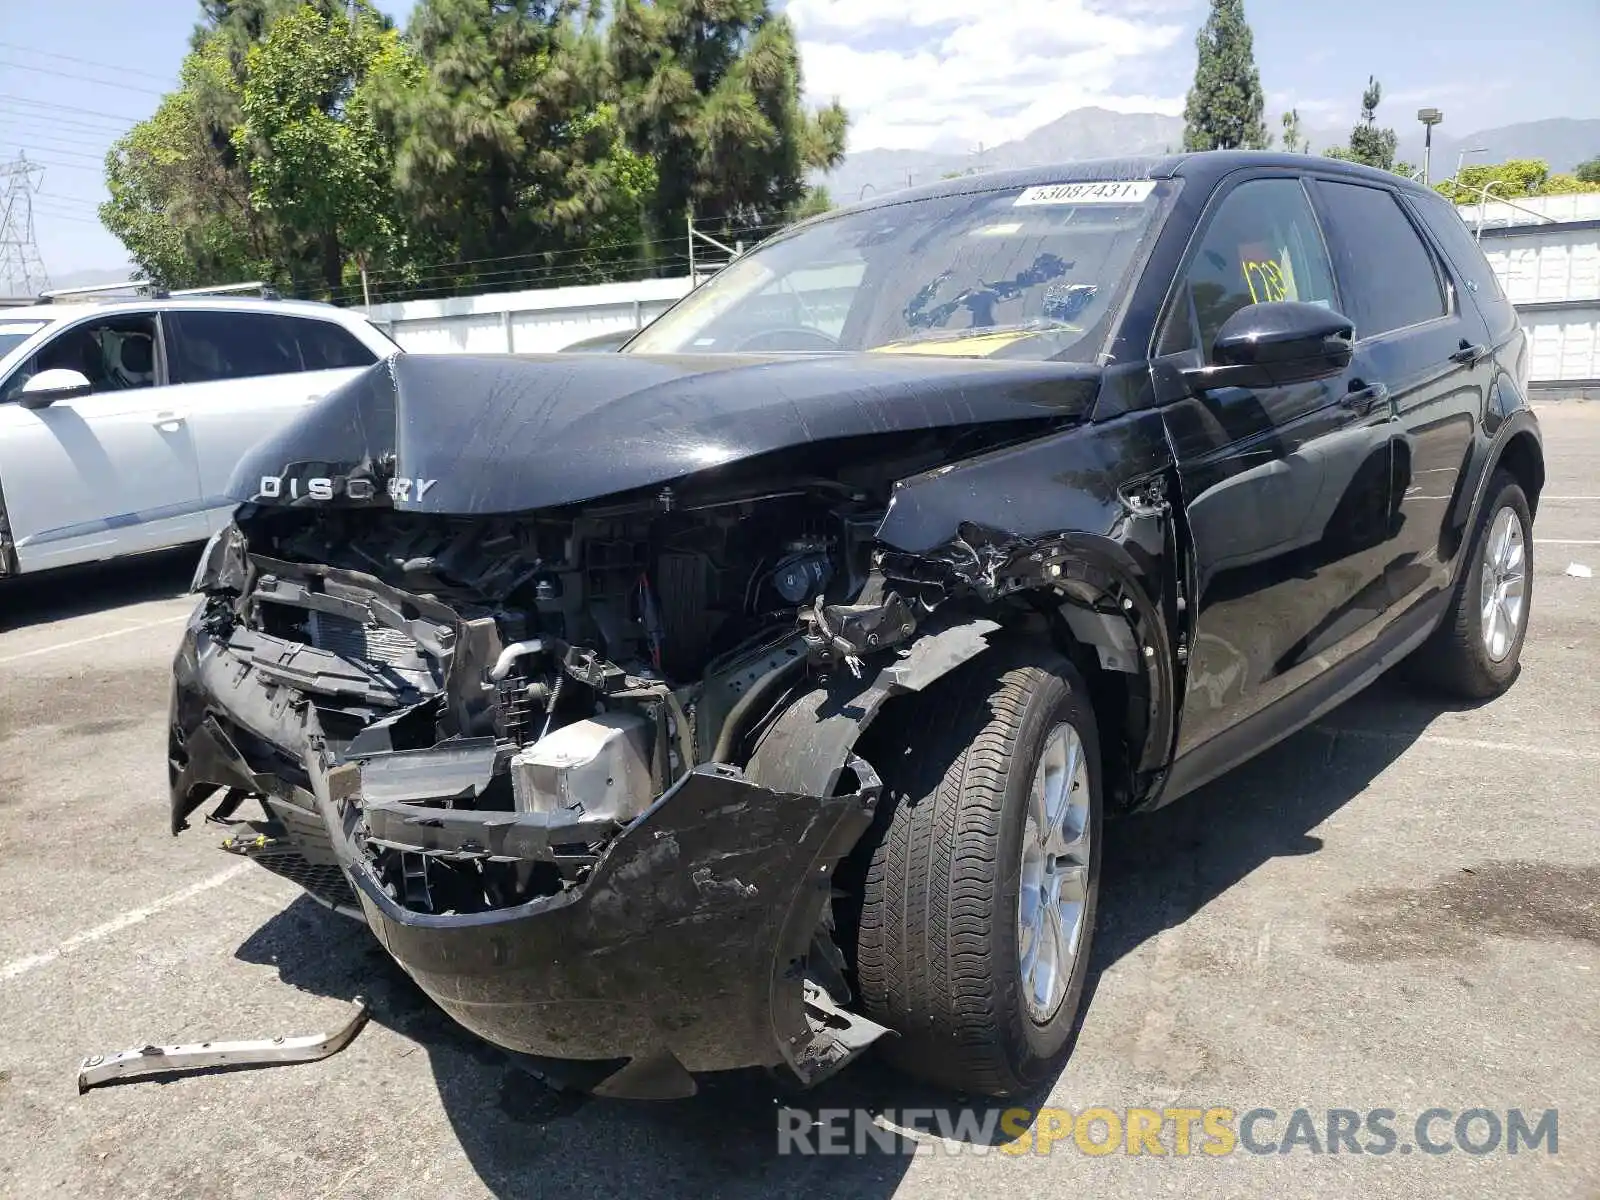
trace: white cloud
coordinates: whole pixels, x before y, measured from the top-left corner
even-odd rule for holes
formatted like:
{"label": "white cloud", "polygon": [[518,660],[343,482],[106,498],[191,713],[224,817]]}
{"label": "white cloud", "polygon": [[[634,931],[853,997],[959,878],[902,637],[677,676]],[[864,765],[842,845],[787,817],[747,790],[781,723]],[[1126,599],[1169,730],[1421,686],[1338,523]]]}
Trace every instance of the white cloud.
{"label": "white cloud", "polygon": [[1025,134],[1075,108],[1093,105],[1119,111],[1181,112],[1184,78],[1171,96],[1121,95],[1114,88],[1125,71],[1169,49],[1193,30],[1170,19],[1193,0],[1145,0],[1111,11],[1100,7],[1104,0],[789,0],[786,10],[799,32],[807,93],[815,100],[840,99],[852,117],[850,148],[969,148],[981,141],[990,145]]}

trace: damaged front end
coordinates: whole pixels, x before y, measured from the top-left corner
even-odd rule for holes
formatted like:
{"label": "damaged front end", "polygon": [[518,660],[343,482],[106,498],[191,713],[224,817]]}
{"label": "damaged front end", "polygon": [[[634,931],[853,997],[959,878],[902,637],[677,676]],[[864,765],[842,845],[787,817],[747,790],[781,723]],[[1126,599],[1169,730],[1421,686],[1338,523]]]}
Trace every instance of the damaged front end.
{"label": "damaged front end", "polygon": [[[663,493],[527,516],[475,519],[364,509],[250,506],[210,545],[195,582],[204,596],[177,654],[169,752],[174,833],[211,799],[231,850],[299,883],[326,905],[364,919],[403,967],[452,1017],[493,1043],[534,1056],[601,1061],[616,1068],[595,1090],[629,1097],[689,1094],[698,1071],[783,1065],[813,1083],[862,1052],[884,1029],[851,1012],[842,956],[831,935],[832,874],[870,824],[880,785],[854,744],[889,696],[918,688],[981,650],[994,621],[939,621],[889,588],[872,566],[872,536],[884,509],[865,492],[799,481],[744,499]],[[261,817],[240,819],[252,799]]]}
{"label": "damaged front end", "polygon": [[[887,1032],[853,1011],[847,953],[835,940],[838,868],[871,826],[881,787],[861,738],[892,697],[931,686],[1015,623],[1030,636],[1077,637],[1124,679],[1106,693],[1127,708],[1140,747],[1159,747],[1173,682],[1159,608],[1164,531],[1107,483],[1103,450],[1073,436],[1100,383],[1099,371],[1049,364],[739,363],[722,373],[680,361],[444,362],[400,357],[337,393],[240,466],[235,521],[209,545],[194,582],[202,599],[177,654],[169,744],[173,832],[209,803],[229,849],[295,881],[328,906],[363,919],[423,990],[469,1030],[518,1053],[597,1064],[600,1094],[654,1097],[690,1094],[700,1071],[776,1066],[814,1084]],[[1122,459],[1159,471],[1159,443],[1142,436]],[[613,453],[580,427],[608,404]],[[436,396],[468,394],[475,426]],[[1130,779],[1158,757],[1142,750],[1126,763]],[[758,374],[771,395],[752,400],[744,374]]]}

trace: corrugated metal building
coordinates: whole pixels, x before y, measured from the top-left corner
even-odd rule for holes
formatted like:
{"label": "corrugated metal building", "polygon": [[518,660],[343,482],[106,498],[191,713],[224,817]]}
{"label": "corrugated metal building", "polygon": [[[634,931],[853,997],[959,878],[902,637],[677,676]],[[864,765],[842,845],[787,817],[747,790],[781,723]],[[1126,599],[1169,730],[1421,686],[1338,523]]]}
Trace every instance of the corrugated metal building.
{"label": "corrugated metal building", "polygon": [[1530,369],[1532,386],[1542,398],[1581,396],[1600,399],[1600,192],[1463,205],[1462,218],[1480,234],[1480,244],[1529,333],[1532,351]]}

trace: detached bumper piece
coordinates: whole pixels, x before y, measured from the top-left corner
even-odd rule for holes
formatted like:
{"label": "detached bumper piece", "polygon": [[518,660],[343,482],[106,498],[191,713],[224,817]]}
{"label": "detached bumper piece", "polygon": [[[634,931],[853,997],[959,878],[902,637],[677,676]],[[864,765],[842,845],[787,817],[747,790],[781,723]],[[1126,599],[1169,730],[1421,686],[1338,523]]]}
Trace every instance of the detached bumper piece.
{"label": "detached bumper piece", "polygon": [[[581,884],[523,906],[462,915],[423,913],[407,907],[380,880],[363,855],[351,872],[370,927],[419,985],[458,1022],[497,1045],[540,1057],[619,1062],[618,1069],[592,1090],[603,1095],[664,1099],[693,1094],[695,1073],[755,1066],[788,1066],[808,1085],[834,1072],[887,1031],[839,1008],[806,976],[812,939],[831,894],[832,869],[869,825],[879,786],[869,766],[856,760],[858,791],[825,798],[758,787],[730,766],[709,765],[693,770],[615,838]],[[472,846],[488,854],[554,858],[566,845],[584,845],[596,831],[577,813],[535,814],[440,811],[385,801],[370,812],[371,832],[388,849],[409,844],[419,861]]]}
{"label": "detached bumper piece", "polygon": [[82,1060],[77,1081],[79,1095],[99,1086],[146,1076],[309,1062],[327,1058],[345,1048],[365,1026],[370,1014],[365,998],[355,997],[351,1015],[344,1025],[332,1033],[250,1040],[208,1042],[164,1047],[151,1045],[106,1055],[92,1055]]}

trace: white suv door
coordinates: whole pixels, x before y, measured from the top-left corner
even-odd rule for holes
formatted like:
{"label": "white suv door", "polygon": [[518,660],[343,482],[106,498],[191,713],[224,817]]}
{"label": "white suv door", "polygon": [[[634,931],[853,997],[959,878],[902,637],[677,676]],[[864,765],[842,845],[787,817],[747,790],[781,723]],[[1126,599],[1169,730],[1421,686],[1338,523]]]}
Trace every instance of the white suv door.
{"label": "white suv door", "polygon": [[[198,460],[190,429],[171,402],[171,389],[166,387],[162,333],[156,313],[119,311],[80,319],[60,330],[0,383],[0,483],[15,553],[22,572],[105,558],[203,539],[209,533],[200,499]],[[18,396],[23,384],[37,372],[56,367],[79,371],[89,379],[93,393],[30,409]]]}
{"label": "white suv door", "polygon": [[338,322],[301,314],[238,309],[185,307],[162,314],[169,336],[172,392],[186,414],[195,440],[202,494],[213,532],[229,520],[235,504],[226,497],[226,487],[237,465],[247,450],[277,431],[300,410],[380,359],[378,354]]}

